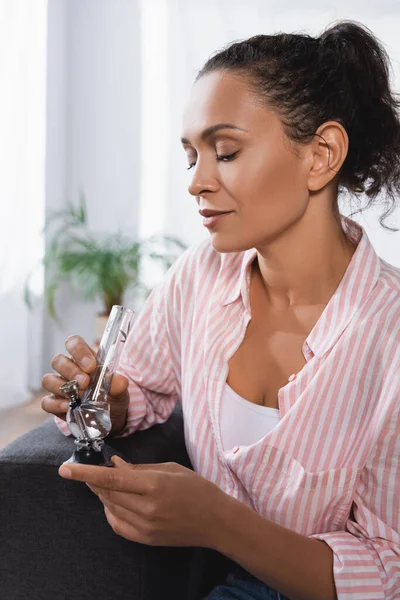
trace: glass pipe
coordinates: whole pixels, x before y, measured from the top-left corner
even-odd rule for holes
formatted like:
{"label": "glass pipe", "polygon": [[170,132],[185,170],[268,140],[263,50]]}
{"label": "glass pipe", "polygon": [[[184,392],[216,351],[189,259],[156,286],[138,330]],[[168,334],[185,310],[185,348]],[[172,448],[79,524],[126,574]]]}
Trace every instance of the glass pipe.
{"label": "glass pipe", "polygon": [[109,464],[104,455],[102,449],[104,438],[111,432],[110,406],[108,402],[112,379],[117,369],[125,343],[129,333],[134,313],[131,309],[120,306],[114,305],[112,309],[96,355],[96,369],[90,376],[89,384],[80,398],[77,380],[72,380],[64,384],[59,388],[70,398],[69,407],[66,418],[69,429],[74,437],[77,448],[68,462],[83,462],[87,464]]}

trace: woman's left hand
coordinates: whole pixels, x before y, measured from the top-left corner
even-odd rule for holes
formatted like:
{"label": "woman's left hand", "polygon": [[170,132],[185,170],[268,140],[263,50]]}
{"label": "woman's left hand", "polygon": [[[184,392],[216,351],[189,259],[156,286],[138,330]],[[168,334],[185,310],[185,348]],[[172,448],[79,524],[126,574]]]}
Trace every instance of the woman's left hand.
{"label": "woman's left hand", "polygon": [[155,546],[201,546],[213,548],[218,536],[218,522],[227,502],[232,499],[218,487],[195,472],[176,463],[146,464],[129,464],[114,455],[112,459],[115,468],[103,467],[68,463],[60,467],[59,474],[65,478],[85,482],[103,503],[106,517],[114,532],[129,540]]}

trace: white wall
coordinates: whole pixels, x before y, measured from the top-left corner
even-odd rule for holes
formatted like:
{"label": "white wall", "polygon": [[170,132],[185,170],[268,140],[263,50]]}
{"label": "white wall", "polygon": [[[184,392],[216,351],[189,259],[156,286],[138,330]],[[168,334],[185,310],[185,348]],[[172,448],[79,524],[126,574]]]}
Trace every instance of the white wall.
{"label": "white wall", "polygon": [[[140,78],[141,74],[139,6],[135,0],[49,0],[48,29],[48,103],[46,209],[47,215],[63,207],[66,201],[78,202],[80,189],[84,189],[88,207],[90,229],[96,232],[120,231],[136,236],[140,173],[139,159],[140,145]],[[63,322],[61,330],[45,313],[42,373],[49,371],[51,359],[54,354],[65,351],[64,341],[69,334],[78,333],[91,342],[94,337],[94,316],[101,303],[86,304],[72,294],[66,286],[56,295],[56,309]]]}

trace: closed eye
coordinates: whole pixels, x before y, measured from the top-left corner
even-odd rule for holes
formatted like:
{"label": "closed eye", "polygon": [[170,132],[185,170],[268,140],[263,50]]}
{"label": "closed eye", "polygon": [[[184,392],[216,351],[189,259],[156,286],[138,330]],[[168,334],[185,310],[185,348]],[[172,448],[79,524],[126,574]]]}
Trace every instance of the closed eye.
{"label": "closed eye", "polygon": [[[228,162],[234,159],[238,153],[239,152],[234,152],[234,153],[227,155],[222,156],[220,155],[216,155],[217,160],[220,161],[224,162]],[[188,170],[192,169],[196,164],[197,163],[193,163],[187,167]]]}

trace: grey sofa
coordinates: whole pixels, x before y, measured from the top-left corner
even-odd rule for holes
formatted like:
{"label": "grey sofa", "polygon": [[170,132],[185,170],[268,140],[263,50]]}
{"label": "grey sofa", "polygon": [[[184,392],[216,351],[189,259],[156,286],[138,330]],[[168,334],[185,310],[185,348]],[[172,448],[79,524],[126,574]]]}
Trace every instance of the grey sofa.
{"label": "grey sofa", "polygon": [[[213,587],[224,580],[231,563],[226,557],[210,549],[186,547],[155,547],[128,541],[116,535],[106,521],[102,505],[97,497],[82,483],[65,480],[57,474],[58,466],[71,455],[74,448],[73,439],[62,436],[51,418],[4,448],[0,453],[0,600],[169,600],[199,600]],[[167,422],[124,438],[108,439],[104,449],[109,455],[116,454],[133,463],[152,463],[174,461],[192,469],[185,447],[182,414],[179,403]]]}

